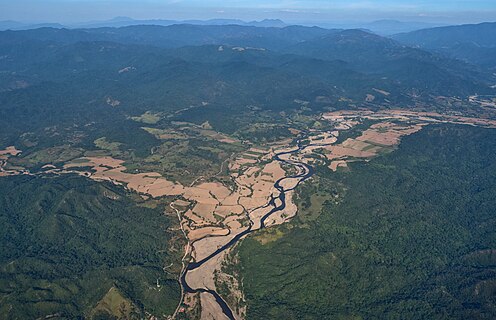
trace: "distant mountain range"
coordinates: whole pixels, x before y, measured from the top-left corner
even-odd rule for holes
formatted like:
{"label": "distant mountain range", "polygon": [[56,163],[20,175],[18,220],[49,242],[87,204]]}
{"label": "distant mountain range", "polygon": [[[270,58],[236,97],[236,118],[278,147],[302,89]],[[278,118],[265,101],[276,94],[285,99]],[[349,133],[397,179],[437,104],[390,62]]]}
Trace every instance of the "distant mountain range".
{"label": "distant mountain range", "polygon": [[167,20],[161,19],[137,20],[127,17],[117,17],[110,20],[100,21],[93,21],[74,24],[44,23],[38,23],[34,24],[30,23],[24,23],[16,21],[0,21],[0,31],[11,30],[26,30],[44,27],[61,28],[66,28],[70,29],[81,28],[121,27],[139,25],[149,25],[168,26],[176,24],[207,25],[236,25],[262,27],[284,27],[288,25],[279,19],[267,19],[259,21],[253,21],[247,22],[237,19],[222,19],[200,20]]}
{"label": "distant mountain range", "polygon": [[61,28],[67,27],[63,25],[58,23],[35,23],[37,24],[24,23],[16,21],[7,20],[5,21],[0,21],[0,31],[11,30],[24,30],[40,28],[44,27]]}
{"label": "distant mountain range", "polygon": [[435,27],[442,26],[442,24],[435,23],[417,22],[406,22],[395,20],[379,20],[363,25],[362,27],[380,35],[390,35],[400,33],[409,32],[422,29]]}
{"label": "distant mountain range", "polygon": [[431,23],[412,21],[401,21],[388,19],[384,19],[371,22],[364,22],[360,23],[356,22],[340,23],[335,23],[331,22],[327,23],[320,23],[316,25],[326,28],[351,29],[363,29],[383,36],[387,36],[395,34],[409,32],[422,29],[435,27],[444,26],[444,24],[436,23]]}
{"label": "distant mountain range", "polygon": [[492,68],[496,70],[496,22],[491,23],[471,24],[466,25],[432,28],[394,35],[392,38],[407,45],[436,52],[454,58],[462,60],[488,68]]}
{"label": "distant mountain range", "polygon": [[168,26],[176,24],[206,25],[239,25],[244,26],[267,27],[283,27],[288,25],[279,19],[267,19],[259,21],[252,21],[248,22],[237,19],[221,19],[199,20],[169,20],[159,19],[137,20],[127,17],[117,17],[107,21],[97,21],[72,25],[69,27],[86,28],[113,27],[120,27],[138,25],[151,25]]}
{"label": "distant mountain range", "polygon": [[[273,68],[272,74],[283,73],[287,79],[278,83],[290,83],[288,73],[315,80],[319,89],[329,86],[346,92],[355,98],[376,87],[384,88],[393,93],[387,99],[409,103],[422,94],[426,100],[433,96],[467,96],[475,92],[488,92],[493,82],[491,75],[475,67],[454,59],[444,58],[437,54],[403,45],[394,40],[361,30],[332,30],[315,27],[292,26],[282,27],[261,27],[230,25],[193,25],[150,26],[141,25],[116,28],[61,29],[47,28],[19,31],[5,31],[0,33],[0,56],[4,57],[0,62],[0,70],[8,70],[6,83],[12,83],[12,74],[20,78],[21,72],[41,78],[50,80],[57,75],[71,75],[79,70],[97,69],[118,60],[117,68],[135,64],[136,57],[143,55],[142,62],[153,60],[163,64],[163,58],[145,58],[147,54],[174,56],[174,66],[178,65],[176,59],[185,60],[180,69],[188,70],[185,65],[199,62],[211,65],[211,75],[220,72],[221,64],[227,64],[226,68],[234,70],[245,70],[244,79],[261,79],[266,76],[264,68]],[[100,48],[113,48],[114,54],[106,57],[100,52]],[[70,65],[63,67],[58,61],[71,61]],[[88,46],[92,48],[88,56],[82,56]],[[154,65],[148,72],[152,74],[159,65]],[[32,71],[26,72],[28,65],[33,65]],[[85,66],[87,61],[93,61],[91,66]],[[236,49],[220,51],[223,47]],[[126,52],[125,58],[119,58]],[[244,90],[251,90],[252,86]],[[284,94],[292,91],[288,89]]]}
{"label": "distant mountain range", "polygon": [[[5,30],[22,30],[33,29],[42,27],[65,28],[84,28],[121,27],[139,25],[151,25],[168,26],[176,24],[207,25],[233,25],[263,27],[277,27],[281,28],[293,24],[289,24],[279,19],[266,19],[259,21],[245,21],[237,19],[221,19],[199,20],[179,20],[157,19],[138,20],[127,17],[116,17],[112,19],[101,21],[94,21],[72,24],[63,25],[58,23],[25,23],[14,21],[0,21],[0,31]],[[296,24],[307,26],[317,26],[330,29],[352,29],[356,28],[365,29],[380,35],[389,35],[440,26],[440,24],[417,22],[407,22],[395,20],[378,20],[378,21],[359,23],[334,23],[322,22],[318,23],[310,22],[302,22]]]}

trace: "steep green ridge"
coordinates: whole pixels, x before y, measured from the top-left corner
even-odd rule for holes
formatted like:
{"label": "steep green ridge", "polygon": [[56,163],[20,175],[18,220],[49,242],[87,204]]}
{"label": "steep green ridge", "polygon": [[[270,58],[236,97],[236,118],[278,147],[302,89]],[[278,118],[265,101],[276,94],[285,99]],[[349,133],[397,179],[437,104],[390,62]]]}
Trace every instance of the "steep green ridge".
{"label": "steep green ridge", "polygon": [[[167,250],[170,236],[167,232],[170,222],[161,209],[152,209],[138,206],[122,189],[108,184],[97,183],[83,178],[70,176],[47,178],[19,176],[1,178],[0,191],[0,248],[0,319],[33,319],[53,314],[72,319],[93,314],[92,310],[111,288],[120,299],[124,297],[136,306],[135,314],[140,315],[145,310],[157,315],[172,313],[179,298],[179,286],[173,274],[168,275],[161,269],[174,258]],[[157,278],[161,287],[157,289]]]}
{"label": "steep green ridge", "polygon": [[[279,227],[284,234],[268,242],[258,241],[268,236],[263,234],[246,239],[239,248],[243,282],[248,304],[248,319],[494,319],[496,315],[495,297],[496,283],[496,160],[496,130],[449,125],[430,126],[416,134],[405,138],[398,150],[367,163],[353,163],[350,172],[333,173],[319,168],[316,179],[306,184],[299,196],[300,216],[289,225]],[[314,201],[319,200],[324,203],[319,216]]]}

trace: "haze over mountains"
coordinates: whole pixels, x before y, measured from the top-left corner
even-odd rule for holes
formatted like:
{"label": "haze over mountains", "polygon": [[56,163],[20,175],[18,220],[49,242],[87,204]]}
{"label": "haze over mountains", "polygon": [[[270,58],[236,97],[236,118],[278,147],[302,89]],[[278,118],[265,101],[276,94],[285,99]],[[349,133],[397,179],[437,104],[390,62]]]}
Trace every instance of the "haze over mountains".
{"label": "haze over mountains", "polygon": [[310,22],[287,23],[279,19],[266,19],[258,21],[245,21],[238,19],[221,19],[199,20],[178,20],[156,19],[140,20],[127,17],[116,17],[110,20],[82,22],[69,24],[51,23],[26,23],[15,21],[0,21],[0,30],[22,30],[33,29],[42,27],[65,28],[89,28],[112,27],[121,27],[137,25],[152,25],[169,26],[175,24],[214,25],[234,25],[264,27],[283,27],[291,25],[316,26],[333,29],[344,29],[359,28],[369,30],[378,34],[387,35],[445,25],[441,23],[418,22],[414,21],[408,22],[389,19],[385,19],[368,22]]}
{"label": "haze over mountains", "polygon": [[496,66],[496,23],[484,23],[478,24],[442,27],[420,30],[409,33],[399,34],[392,38],[408,45],[436,52],[475,64],[494,69]]}
{"label": "haze over mountains", "polygon": [[[300,78],[288,76],[292,74],[311,79],[329,90],[340,90],[350,98],[365,95],[366,91],[378,86],[391,93],[386,100],[411,104],[421,96],[426,99],[436,96],[467,96],[474,93],[488,93],[495,81],[492,73],[475,65],[484,63],[478,60],[456,61],[458,51],[439,50],[428,45],[421,49],[405,46],[393,40],[360,30],[325,29],[316,27],[290,26],[286,27],[261,27],[233,25],[191,25],[145,26],[140,25],[117,28],[64,29],[44,28],[19,31],[5,31],[0,33],[0,48],[3,91],[17,81],[23,81],[28,85],[43,81],[58,81],[81,73],[100,72],[112,65],[117,69],[132,66],[137,69],[136,73],[149,72],[156,73],[157,79],[164,78],[163,74],[157,73],[158,67],[167,65],[167,61],[184,65],[177,71],[184,72],[191,69],[203,68],[229,82],[234,74],[226,78],[225,68],[233,68],[240,79],[261,72],[258,76],[262,80],[264,69],[271,68],[273,74],[285,73],[289,80],[286,84],[295,83]],[[469,46],[473,46],[480,28],[485,30],[492,25],[483,25],[459,28],[475,35]],[[483,37],[487,43],[481,43],[481,50],[492,50],[489,37]],[[165,59],[142,59],[137,57],[149,55],[169,57]],[[360,86],[348,84],[351,78],[364,83]],[[398,35],[404,41],[417,33]],[[208,85],[204,78],[197,77],[199,82]],[[246,68],[238,68],[240,64],[245,64]],[[221,51],[220,46],[225,46],[225,50]],[[429,34],[429,29],[421,32]],[[246,87],[249,92],[254,87]],[[442,28],[433,30],[451,30]],[[183,81],[179,77],[176,83]]]}
{"label": "haze over mountains", "polygon": [[237,19],[221,19],[199,20],[170,20],[160,19],[138,20],[127,17],[116,17],[112,19],[103,21],[92,21],[69,24],[49,23],[25,23],[14,21],[0,21],[0,30],[22,30],[33,29],[41,27],[68,28],[90,28],[113,27],[121,27],[137,25],[150,25],[167,26],[175,24],[209,25],[238,25],[264,27],[283,27],[288,25],[279,19],[267,19],[259,21],[253,21],[247,22]]}
{"label": "haze over mountains", "polygon": [[[182,86],[206,92],[208,87],[215,84],[211,77],[228,84],[214,99],[232,109],[234,96],[239,104],[263,102],[255,98],[267,89],[246,81],[256,78],[259,84],[268,83],[277,75],[286,86],[270,96],[282,98],[279,102],[270,106],[283,105],[300,98],[296,93],[303,92],[306,100],[315,101],[315,96],[339,96],[362,103],[365,96],[374,88],[385,90],[389,95],[376,97],[375,103],[402,103],[408,105],[428,101],[437,96],[466,96],[476,93],[490,93],[494,80],[493,75],[485,70],[458,60],[435,53],[405,46],[393,40],[359,30],[332,30],[315,27],[290,26],[281,28],[231,25],[224,26],[180,25],[165,26],[134,26],[115,28],[68,29],[43,28],[20,31],[5,31],[0,33],[0,66],[3,72],[0,78],[3,90],[10,90],[22,82],[24,87],[40,83],[61,83],[79,76],[109,72],[109,77],[136,89],[143,80],[140,75],[158,82],[169,81],[165,69],[174,68],[175,86]],[[137,70],[124,77],[110,70],[116,71],[129,66]],[[104,91],[109,84],[105,81],[99,84],[99,91]],[[160,105],[161,98],[152,95],[149,99]],[[181,101],[191,94],[184,92],[180,96]],[[243,96],[250,97],[245,102],[238,101]],[[123,109],[128,104],[123,99]],[[96,77],[92,84],[100,82]],[[240,94],[240,90],[252,94]],[[302,88],[314,86],[312,90]]]}
{"label": "haze over mountains", "polygon": [[[0,253],[0,311],[13,319],[47,318],[130,319],[153,318],[200,319],[213,305],[220,316],[235,312],[248,319],[403,318],[493,319],[495,314],[494,294],[496,286],[495,191],[496,83],[496,23],[431,28],[431,24],[385,20],[360,24],[308,26],[287,24],[279,19],[246,22],[234,19],[196,20],[136,20],[120,17],[110,20],[66,26],[55,24],[30,25],[9,21],[0,23],[0,46],[0,192],[0,219],[6,227],[0,233],[0,247],[11,248]],[[182,300],[188,284],[195,290],[188,300]],[[212,257],[221,257],[214,269],[209,269]],[[239,289],[223,278],[244,282]],[[200,300],[215,292],[209,305]]]}

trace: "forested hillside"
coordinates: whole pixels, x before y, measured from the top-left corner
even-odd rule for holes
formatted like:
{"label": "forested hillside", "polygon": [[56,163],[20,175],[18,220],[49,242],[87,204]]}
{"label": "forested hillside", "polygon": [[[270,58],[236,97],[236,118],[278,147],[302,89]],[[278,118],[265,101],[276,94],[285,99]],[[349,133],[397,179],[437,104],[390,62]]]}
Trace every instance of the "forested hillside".
{"label": "forested hillside", "polygon": [[50,314],[63,318],[91,317],[108,313],[139,319],[147,311],[156,314],[172,314],[179,297],[179,286],[175,278],[168,275],[161,269],[178,258],[170,251],[172,234],[168,231],[172,223],[159,208],[144,208],[119,187],[98,183],[79,177],[1,177],[0,190],[0,220],[2,227],[0,231],[0,281],[1,319],[33,319]]}
{"label": "forested hillside", "polygon": [[486,23],[432,28],[394,35],[394,39],[410,46],[414,46],[423,49],[430,50],[475,64],[479,65],[485,68],[496,69],[496,23],[491,23]]}

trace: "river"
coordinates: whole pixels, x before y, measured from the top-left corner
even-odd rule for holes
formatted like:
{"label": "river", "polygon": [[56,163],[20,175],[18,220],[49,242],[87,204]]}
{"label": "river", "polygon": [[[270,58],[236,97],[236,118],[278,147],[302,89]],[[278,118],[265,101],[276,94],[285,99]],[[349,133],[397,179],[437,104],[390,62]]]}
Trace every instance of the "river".
{"label": "river", "polygon": [[[234,245],[245,236],[257,230],[265,228],[265,220],[277,212],[285,209],[286,205],[286,193],[295,189],[299,184],[312,176],[314,172],[312,167],[304,163],[292,160],[286,160],[281,158],[281,156],[298,152],[309,146],[302,146],[301,142],[298,142],[297,148],[293,150],[281,152],[274,155],[274,159],[280,162],[292,165],[299,168],[299,173],[298,174],[281,178],[275,182],[274,186],[279,192],[278,197],[271,196],[271,198],[265,207],[272,207],[272,209],[260,219],[260,229],[252,229],[254,223],[250,219],[250,224],[248,228],[237,235],[226,244],[219,248],[208,256],[201,260],[189,263],[181,274],[180,281],[185,293],[207,293],[212,294],[225,315],[231,320],[235,320],[235,317],[231,309],[221,296],[215,291],[210,289],[200,288],[193,289],[187,284],[186,277],[188,272],[198,268],[211,259]],[[285,179],[293,179],[295,178],[299,179],[298,183],[293,188],[285,189],[281,186],[281,182]],[[275,201],[279,199],[281,204],[277,206]]]}

